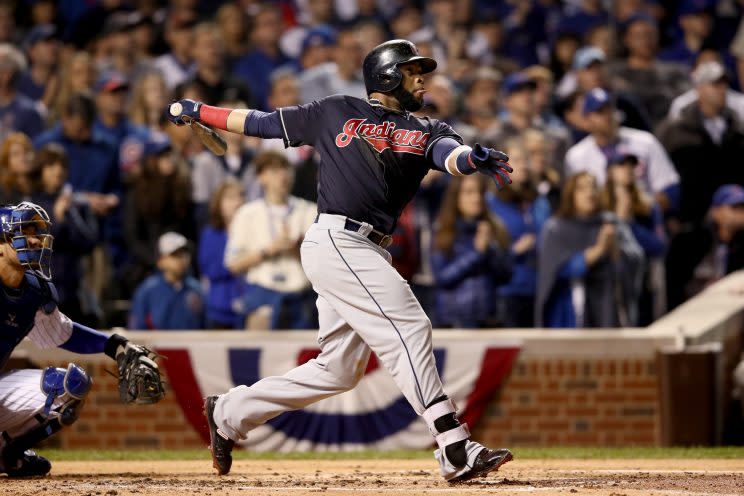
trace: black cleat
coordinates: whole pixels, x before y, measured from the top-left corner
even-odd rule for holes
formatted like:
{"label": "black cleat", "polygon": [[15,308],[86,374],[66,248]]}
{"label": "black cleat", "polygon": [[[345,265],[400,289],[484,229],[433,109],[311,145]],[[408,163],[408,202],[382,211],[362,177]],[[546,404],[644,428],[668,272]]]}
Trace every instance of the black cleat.
{"label": "black cleat", "polygon": [[499,467],[513,459],[512,453],[507,449],[491,450],[487,448],[483,448],[475,459],[470,470],[447,482],[454,483],[467,481],[476,477],[484,477],[490,472],[498,470]]}
{"label": "black cleat", "polygon": [[209,448],[211,452],[213,461],[213,466],[217,471],[219,476],[229,474],[232,463],[231,451],[236,443],[223,434],[217,427],[213,418],[213,414],[218,396],[210,396],[206,398],[204,406],[204,414],[207,420],[210,436],[210,444]]}
{"label": "black cleat", "polygon": [[6,470],[8,477],[13,478],[38,477],[43,476],[50,472],[51,468],[51,463],[45,458],[36,454],[33,450],[26,450],[22,455],[15,463],[16,468]]}

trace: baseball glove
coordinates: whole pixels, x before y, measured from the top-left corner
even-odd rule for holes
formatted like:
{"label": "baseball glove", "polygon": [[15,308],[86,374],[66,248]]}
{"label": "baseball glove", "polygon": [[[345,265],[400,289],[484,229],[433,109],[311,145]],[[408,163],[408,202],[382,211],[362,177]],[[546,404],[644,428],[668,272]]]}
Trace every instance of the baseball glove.
{"label": "baseball glove", "polygon": [[165,392],[158,366],[154,361],[157,355],[146,347],[127,342],[125,346],[119,346],[116,353],[115,359],[117,363],[119,376],[119,389],[120,399],[123,403],[154,404],[164,398]]}

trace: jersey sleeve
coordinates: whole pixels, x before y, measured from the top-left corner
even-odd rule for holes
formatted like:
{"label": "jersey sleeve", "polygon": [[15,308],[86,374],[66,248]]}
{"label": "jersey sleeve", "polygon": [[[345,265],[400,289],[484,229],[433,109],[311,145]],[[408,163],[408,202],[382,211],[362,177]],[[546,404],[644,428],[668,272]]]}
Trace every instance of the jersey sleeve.
{"label": "jersey sleeve", "polygon": [[51,314],[45,314],[42,310],[38,310],[35,316],[34,326],[28,335],[29,339],[42,349],[52,348],[57,347],[68,341],[72,334],[73,330],[73,321],[56,308]]}
{"label": "jersey sleeve", "polygon": [[451,138],[461,145],[463,144],[463,140],[460,135],[456,133],[450,125],[437,120],[432,120],[430,124],[430,136],[426,144],[425,155],[429,162],[431,168],[448,172],[444,168],[437,165],[434,161],[432,151],[435,144],[444,138]]}
{"label": "jersey sleeve", "polygon": [[329,97],[325,99],[311,102],[307,104],[289,107],[280,108],[276,111],[279,115],[282,131],[282,137],[285,147],[296,147],[304,145],[314,145],[324,121],[324,107],[332,106],[337,103]]}

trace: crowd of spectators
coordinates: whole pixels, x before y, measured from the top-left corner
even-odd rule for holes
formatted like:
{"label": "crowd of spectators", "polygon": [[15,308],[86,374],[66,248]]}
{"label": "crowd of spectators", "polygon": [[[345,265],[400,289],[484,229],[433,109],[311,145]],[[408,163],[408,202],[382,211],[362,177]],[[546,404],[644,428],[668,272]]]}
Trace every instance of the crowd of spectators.
{"label": "crowd of spectators", "polygon": [[224,133],[229,149],[221,158],[208,152],[186,127],[169,126],[162,111],[170,101],[187,97],[214,105],[270,110],[305,103],[336,93],[366,98],[360,67],[365,53],[386,39],[407,38],[440,64],[426,82],[425,106],[419,114],[447,121],[470,146],[476,142],[506,151],[515,169],[512,186],[499,192],[482,176],[454,178],[432,170],[400,217],[390,249],[396,269],[408,281],[436,327],[609,327],[646,325],[725,274],[744,267],[744,125],[744,2],[737,0],[628,0],[613,2],[598,0],[102,0],[96,1],[0,0],[0,203],[37,202],[47,209],[54,223],[54,274],[62,310],[86,324],[147,329],[314,328],[314,295],[299,263],[299,242],[316,214],[318,156],[310,146],[285,149],[282,142]]}

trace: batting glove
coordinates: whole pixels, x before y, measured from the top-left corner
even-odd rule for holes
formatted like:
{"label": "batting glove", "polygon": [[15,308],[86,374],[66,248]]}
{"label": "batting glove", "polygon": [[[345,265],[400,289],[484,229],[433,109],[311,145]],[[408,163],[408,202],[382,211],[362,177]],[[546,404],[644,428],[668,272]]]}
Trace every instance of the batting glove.
{"label": "batting glove", "polygon": [[489,176],[494,180],[498,189],[500,190],[512,182],[509,174],[514,171],[508,162],[509,158],[505,153],[491,148],[484,147],[476,143],[469,154],[468,159],[471,166],[479,172]]}
{"label": "batting glove", "polygon": [[200,108],[203,103],[187,99],[183,99],[170,104],[165,110],[168,120],[173,123],[180,126],[188,123],[183,120],[183,116],[187,118],[187,120],[200,121]]}

